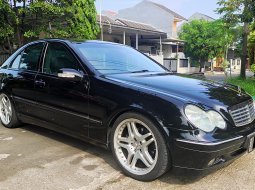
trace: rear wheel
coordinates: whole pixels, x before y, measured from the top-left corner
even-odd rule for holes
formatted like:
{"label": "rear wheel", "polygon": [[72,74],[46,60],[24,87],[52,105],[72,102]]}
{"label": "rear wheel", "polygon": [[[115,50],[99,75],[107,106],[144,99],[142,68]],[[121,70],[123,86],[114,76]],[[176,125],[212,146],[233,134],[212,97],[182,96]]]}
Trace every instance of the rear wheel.
{"label": "rear wheel", "polygon": [[169,158],[170,158],[169,152],[167,148],[166,143],[162,135],[155,125],[150,120],[143,116],[139,114],[133,113],[126,113],[119,117],[114,124],[111,136],[111,146],[113,154],[117,162],[122,169],[126,175],[138,180],[147,181],[153,180],[157,178],[165,173],[169,167],[170,162]]}
{"label": "rear wheel", "polygon": [[1,93],[0,96],[0,116],[1,122],[5,127],[9,128],[13,128],[17,127],[20,123],[18,120],[13,104],[9,98],[5,93]]}

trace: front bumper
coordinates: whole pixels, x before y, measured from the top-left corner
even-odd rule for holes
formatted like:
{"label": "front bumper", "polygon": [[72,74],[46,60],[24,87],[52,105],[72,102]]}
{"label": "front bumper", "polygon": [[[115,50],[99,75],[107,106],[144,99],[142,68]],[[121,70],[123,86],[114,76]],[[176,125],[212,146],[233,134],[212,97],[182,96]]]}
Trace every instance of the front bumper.
{"label": "front bumper", "polygon": [[175,139],[173,148],[172,152],[173,158],[173,167],[186,169],[201,170],[206,170],[215,168],[228,163],[230,161],[235,159],[248,152],[248,149],[254,148],[254,143],[252,143],[253,137],[255,137],[255,132],[252,130],[245,134],[240,135],[232,138],[221,141],[215,142],[203,142],[193,141],[181,139]]}

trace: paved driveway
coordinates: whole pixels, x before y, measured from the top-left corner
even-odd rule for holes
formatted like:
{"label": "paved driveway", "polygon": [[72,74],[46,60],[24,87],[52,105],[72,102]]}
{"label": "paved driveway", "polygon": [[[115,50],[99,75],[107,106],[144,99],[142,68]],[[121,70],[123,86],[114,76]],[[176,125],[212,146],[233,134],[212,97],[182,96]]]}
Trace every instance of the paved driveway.
{"label": "paved driveway", "polygon": [[180,175],[176,173],[169,173],[154,182],[139,182],[129,178],[120,173],[113,160],[111,154],[107,151],[57,133],[44,129],[33,126],[25,126],[21,128],[9,130],[0,125],[0,189],[3,190],[47,190],[69,190],[99,190],[103,189],[122,190],[130,189],[141,190],[165,189],[190,190],[206,190],[217,189],[236,190],[234,189],[250,190],[255,189],[255,152],[248,154],[231,164],[231,165],[209,175],[205,176],[195,176],[191,174]]}
{"label": "paved driveway", "polygon": [[[214,73],[205,73],[205,77],[210,80],[214,80],[220,82],[221,82],[225,81],[226,77],[224,73],[222,72],[216,72]],[[234,73],[233,71],[231,77],[235,78],[236,77],[240,76],[240,71],[235,71]],[[246,73],[246,77],[250,77],[254,76],[254,73],[250,71],[247,70]],[[228,77],[230,77],[229,73],[228,72]]]}

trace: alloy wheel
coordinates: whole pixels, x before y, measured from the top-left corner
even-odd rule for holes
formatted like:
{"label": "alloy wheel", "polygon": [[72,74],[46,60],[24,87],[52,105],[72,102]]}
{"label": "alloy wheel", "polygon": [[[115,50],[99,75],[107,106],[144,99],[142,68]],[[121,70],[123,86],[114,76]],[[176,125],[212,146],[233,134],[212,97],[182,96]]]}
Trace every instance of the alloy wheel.
{"label": "alloy wheel", "polygon": [[7,125],[11,122],[12,114],[12,110],[11,103],[9,99],[5,94],[1,94],[0,97],[0,117],[3,124]]}
{"label": "alloy wheel", "polygon": [[158,159],[158,147],[156,139],[154,135],[148,126],[140,120],[131,118],[132,119],[127,119],[121,122],[117,127],[114,136],[114,146],[116,153],[117,158],[123,167],[131,173],[138,175],[143,175],[147,174],[152,171],[156,164]]}

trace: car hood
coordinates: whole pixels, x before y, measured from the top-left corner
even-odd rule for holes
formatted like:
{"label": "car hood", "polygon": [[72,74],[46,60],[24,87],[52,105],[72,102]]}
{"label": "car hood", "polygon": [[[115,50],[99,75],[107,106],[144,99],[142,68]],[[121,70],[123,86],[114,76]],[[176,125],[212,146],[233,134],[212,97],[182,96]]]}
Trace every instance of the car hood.
{"label": "car hood", "polygon": [[175,98],[185,101],[190,101],[203,104],[210,107],[221,106],[227,107],[232,106],[245,101],[252,98],[244,92],[239,93],[237,87],[231,85],[223,84],[211,81],[196,79],[181,75],[169,73],[130,73],[128,74],[116,74],[104,76],[107,78],[114,81],[138,87],[161,94],[168,95]]}

